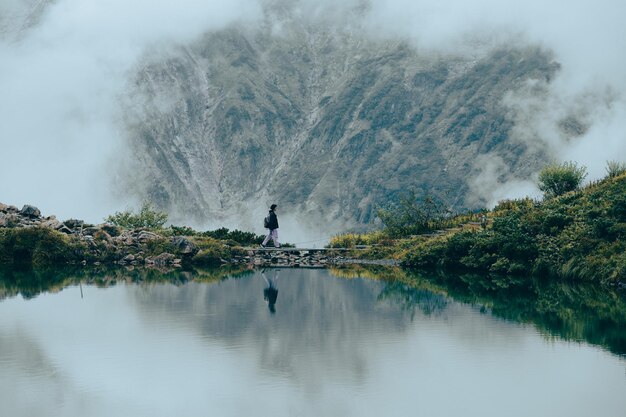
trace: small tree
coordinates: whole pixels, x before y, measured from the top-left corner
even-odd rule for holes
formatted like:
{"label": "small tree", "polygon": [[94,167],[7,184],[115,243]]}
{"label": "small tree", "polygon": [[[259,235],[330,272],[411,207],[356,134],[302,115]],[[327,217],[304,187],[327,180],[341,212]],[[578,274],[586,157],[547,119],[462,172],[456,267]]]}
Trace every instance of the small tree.
{"label": "small tree", "polygon": [[624,163],[616,161],[607,161],[607,165],[606,169],[607,173],[607,177],[612,178],[620,175],[626,172],[626,163]]}
{"label": "small tree", "polygon": [[168,217],[167,213],[156,211],[150,202],[144,200],[138,214],[136,214],[129,210],[121,212],[117,212],[113,215],[108,216],[105,221],[121,227],[130,229],[135,228],[161,229],[166,222]]}
{"label": "small tree", "polygon": [[543,168],[539,174],[539,181],[538,186],[540,190],[544,192],[544,196],[548,198],[561,195],[570,191],[578,189],[587,175],[587,169],[583,166],[579,166],[574,162],[569,161],[560,164],[555,162],[550,164]]}
{"label": "small tree", "polygon": [[425,232],[438,225],[446,213],[444,204],[436,198],[428,195],[421,200],[417,199],[413,191],[410,191],[400,197],[398,202],[393,203],[386,208],[379,209],[377,213],[383,224],[388,235],[392,237],[402,237]]}

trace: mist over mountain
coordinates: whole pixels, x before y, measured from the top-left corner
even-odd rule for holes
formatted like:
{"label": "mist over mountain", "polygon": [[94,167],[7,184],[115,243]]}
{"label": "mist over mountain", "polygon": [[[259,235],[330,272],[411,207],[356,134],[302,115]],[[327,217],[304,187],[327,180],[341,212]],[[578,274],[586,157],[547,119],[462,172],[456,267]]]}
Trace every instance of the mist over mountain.
{"label": "mist over mountain", "polygon": [[258,230],[267,204],[278,203],[285,232],[309,222],[308,230],[298,234],[331,233],[371,222],[376,208],[408,188],[440,194],[452,208],[490,206],[500,199],[537,193],[535,175],[545,159],[575,160],[589,168],[589,181],[604,176],[607,159],[626,162],[626,80],[623,76],[626,5],[618,0],[541,1],[529,0],[514,6],[494,0],[234,0],[229,2],[185,0],[156,2],[148,0],[3,0],[0,5],[0,198],[8,204],[35,204],[45,213],[99,222],[114,211],[137,207],[142,199],[153,199],[177,223],[200,227],[227,226]]}
{"label": "mist over mountain", "polygon": [[485,166],[479,157],[487,155],[505,163],[519,176],[528,177],[547,159],[540,149],[512,139],[510,134],[514,124],[504,100],[507,96],[532,84],[535,91],[544,91],[559,68],[550,53],[538,47],[503,47],[476,51],[475,56],[447,54],[421,53],[405,39],[374,39],[356,26],[339,27],[322,19],[302,21],[285,12],[278,17],[271,13],[258,25],[245,28],[237,25],[205,35],[201,40],[169,51],[167,59],[152,59],[138,72],[126,118],[130,127],[130,141],[136,160],[128,167],[127,186],[173,214],[202,223],[236,213],[245,220],[276,201],[284,213],[298,213],[299,220],[309,219],[311,224],[325,223],[351,226],[373,222],[376,210],[409,189],[441,196],[452,208],[475,207],[487,204],[479,186],[470,182]]}

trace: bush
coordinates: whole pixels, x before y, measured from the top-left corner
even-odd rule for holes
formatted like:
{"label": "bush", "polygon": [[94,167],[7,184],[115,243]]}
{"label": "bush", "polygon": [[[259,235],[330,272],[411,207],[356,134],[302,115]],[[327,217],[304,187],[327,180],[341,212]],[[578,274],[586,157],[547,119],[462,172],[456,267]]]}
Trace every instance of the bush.
{"label": "bush", "polygon": [[265,237],[261,235],[257,235],[251,232],[247,232],[235,229],[236,230],[230,230],[227,228],[223,227],[212,231],[207,231],[200,233],[200,236],[213,238],[214,239],[226,241],[229,240],[233,241],[241,245],[257,245],[261,243]]}
{"label": "bush", "polygon": [[151,203],[146,201],[142,203],[139,213],[136,214],[129,210],[121,212],[117,212],[113,215],[108,216],[105,221],[114,225],[130,229],[138,228],[155,229],[162,229],[167,220],[168,216],[167,213],[156,211],[153,207]]}
{"label": "bush", "polygon": [[539,174],[539,181],[538,188],[543,191],[546,198],[558,196],[578,189],[582,183],[587,174],[587,169],[583,166],[579,167],[576,163],[571,161],[560,164],[556,163],[550,164],[543,168]]}
{"label": "bush", "polygon": [[63,264],[80,260],[84,249],[84,245],[72,238],[57,231],[40,227],[32,228],[6,229],[0,230],[0,264],[18,266],[43,266]]}
{"label": "bush", "polygon": [[339,235],[332,237],[327,247],[334,248],[351,248],[357,245],[371,245],[378,244],[384,241],[384,235],[379,230],[378,232],[364,233],[347,233]]}
{"label": "bush", "polygon": [[212,238],[204,238],[198,238],[194,239],[194,242],[200,250],[192,259],[191,261],[193,265],[206,266],[214,266],[222,264],[222,259],[229,259],[232,255],[232,250],[221,242]]}
{"label": "bush", "polygon": [[607,177],[612,178],[616,177],[622,174],[626,173],[626,163],[624,163],[616,161],[607,161],[607,165],[606,169],[607,173]]}
{"label": "bush", "polygon": [[178,226],[170,225],[169,230],[164,231],[165,233],[166,231],[167,235],[175,236],[194,236],[198,234],[199,233],[192,228],[187,226]]}
{"label": "bush", "polygon": [[394,238],[405,237],[422,233],[438,228],[447,213],[444,204],[438,199],[432,196],[426,196],[423,200],[419,201],[416,197],[414,192],[411,191],[401,196],[398,202],[392,204],[386,208],[379,209],[377,213],[385,227],[385,231],[389,236]]}

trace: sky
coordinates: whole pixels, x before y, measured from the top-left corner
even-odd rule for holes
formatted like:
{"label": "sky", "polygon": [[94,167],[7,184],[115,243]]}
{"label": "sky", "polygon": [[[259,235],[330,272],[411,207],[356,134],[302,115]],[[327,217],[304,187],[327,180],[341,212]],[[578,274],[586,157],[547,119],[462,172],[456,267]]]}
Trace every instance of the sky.
{"label": "sky", "polygon": [[[227,2],[208,0],[147,1],[57,0],[48,3],[35,0],[1,0],[0,9],[0,202],[16,205],[35,204],[46,214],[57,214],[61,219],[73,217],[99,223],[107,215],[139,203],[112,193],[114,160],[131,157],[124,146],[125,133],[120,102],[134,70],[147,52],[191,42],[204,33],[235,23],[251,25],[260,20],[264,3],[295,3],[287,0],[235,0]],[[603,177],[607,160],[626,161],[626,79],[623,75],[626,64],[626,2],[615,0],[546,1],[505,2],[493,0],[347,0],[337,3],[327,0],[302,0],[297,3],[303,18],[332,15],[335,22],[355,18],[349,11],[355,8],[366,9],[361,25],[370,36],[407,38],[418,50],[454,54],[477,54],[480,49],[512,44],[535,44],[550,50],[563,67],[545,95],[534,95],[532,87],[508,97],[509,116],[516,122],[514,137],[547,150],[551,157],[558,161],[575,160],[589,169],[588,180]],[[473,180],[491,193],[483,197],[490,201],[537,192],[532,179],[516,178],[503,161],[491,157]],[[586,132],[578,138],[564,138],[557,124],[565,115],[575,115],[585,122]],[[38,4],[47,4],[40,15],[31,13]]]}

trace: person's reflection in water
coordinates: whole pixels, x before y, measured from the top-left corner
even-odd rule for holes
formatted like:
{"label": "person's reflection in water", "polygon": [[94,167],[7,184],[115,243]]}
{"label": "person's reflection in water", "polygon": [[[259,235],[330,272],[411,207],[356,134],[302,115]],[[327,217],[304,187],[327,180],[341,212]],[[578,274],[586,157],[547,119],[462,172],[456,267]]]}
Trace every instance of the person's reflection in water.
{"label": "person's reflection in water", "polygon": [[268,286],[263,290],[264,300],[268,302],[269,311],[273,314],[277,311],[275,309],[275,305],[277,298],[278,293],[277,284],[278,274],[278,270],[274,269],[273,276],[268,279],[265,273],[264,268],[261,272],[261,275],[265,281]]}

